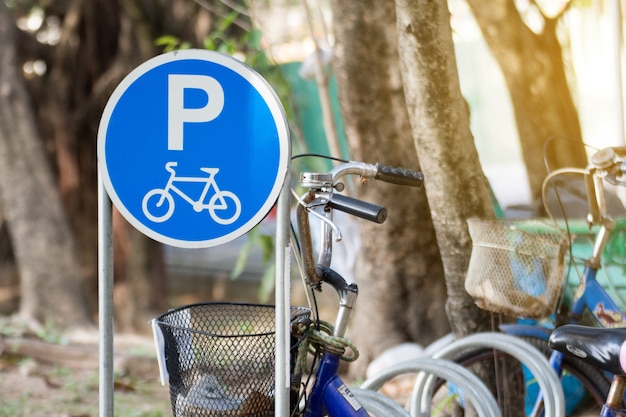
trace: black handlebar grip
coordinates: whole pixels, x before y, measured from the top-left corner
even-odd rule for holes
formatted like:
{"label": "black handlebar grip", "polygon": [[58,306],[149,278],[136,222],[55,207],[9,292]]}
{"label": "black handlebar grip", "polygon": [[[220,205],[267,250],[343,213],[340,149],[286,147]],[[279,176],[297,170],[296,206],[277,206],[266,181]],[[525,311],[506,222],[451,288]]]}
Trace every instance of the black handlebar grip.
{"label": "black handlebar grip", "polygon": [[333,208],[370,221],[381,224],[387,219],[387,212],[386,208],[372,203],[362,201],[354,198],[339,194],[330,194],[329,203]]}
{"label": "black handlebar grip", "polygon": [[424,175],[420,172],[408,169],[398,168],[376,164],[377,172],[375,179],[394,184],[408,186],[419,187],[423,185]]}

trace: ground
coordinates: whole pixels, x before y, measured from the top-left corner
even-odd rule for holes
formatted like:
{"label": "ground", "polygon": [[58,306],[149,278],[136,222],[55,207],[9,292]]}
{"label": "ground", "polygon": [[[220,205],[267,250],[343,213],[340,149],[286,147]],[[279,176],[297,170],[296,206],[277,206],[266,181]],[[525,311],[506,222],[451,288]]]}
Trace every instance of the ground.
{"label": "ground", "polygon": [[[97,344],[81,345],[81,350],[93,352],[93,355],[81,356],[82,366],[75,362],[70,366],[63,364],[64,360],[48,359],[38,359],[8,353],[4,342],[5,349],[0,359],[0,417],[97,417],[99,413],[99,380],[97,362],[98,349]],[[135,346],[129,347],[124,356],[132,365],[121,367],[116,370],[114,389],[114,416],[119,417],[161,417],[172,416],[168,387],[163,387],[158,380],[158,370],[156,360],[146,349],[151,339],[141,344],[135,344],[138,339],[134,336]],[[65,346],[71,353],[74,347]],[[28,346],[29,341],[21,347]]]}
{"label": "ground", "polygon": [[[14,363],[4,358],[0,364],[0,417],[98,417],[98,375],[96,370],[73,370],[61,367],[43,365],[27,360]],[[115,416],[126,417],[158,417],[171,415],[167,389],[152,381],[143,381],[120,377],[116,384],[115,399]]]}

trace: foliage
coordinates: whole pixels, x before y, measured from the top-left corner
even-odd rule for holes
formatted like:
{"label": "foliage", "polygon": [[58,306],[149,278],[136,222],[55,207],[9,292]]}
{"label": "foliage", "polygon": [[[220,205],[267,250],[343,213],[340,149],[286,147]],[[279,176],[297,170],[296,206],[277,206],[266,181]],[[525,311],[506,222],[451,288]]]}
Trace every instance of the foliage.
{"label": "foliage", "polygon": [[155,40],[155,45],[162,47],[164,52],[171,52],[175,50],[183,50],[188,49],[192,46],[189,42],[183,41],[176,37],[171,35],[165,35],[160,37]]}

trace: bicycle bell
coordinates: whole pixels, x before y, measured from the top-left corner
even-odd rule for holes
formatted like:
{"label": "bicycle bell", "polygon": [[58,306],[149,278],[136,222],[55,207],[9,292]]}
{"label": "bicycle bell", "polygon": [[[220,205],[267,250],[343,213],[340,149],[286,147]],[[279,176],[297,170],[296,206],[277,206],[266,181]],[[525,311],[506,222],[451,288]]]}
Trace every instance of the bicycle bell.
{"label": "bicycle bell", "polygon": [[[318,189],[331,188],[333,187],[333,179],[332,174],[328,173],[324,173],[302,172],[300,178],[300,182],[301,186],[308,188]],[[338,191],[342,191],[344,187],[342,183],[339,183],[334,186]]]}

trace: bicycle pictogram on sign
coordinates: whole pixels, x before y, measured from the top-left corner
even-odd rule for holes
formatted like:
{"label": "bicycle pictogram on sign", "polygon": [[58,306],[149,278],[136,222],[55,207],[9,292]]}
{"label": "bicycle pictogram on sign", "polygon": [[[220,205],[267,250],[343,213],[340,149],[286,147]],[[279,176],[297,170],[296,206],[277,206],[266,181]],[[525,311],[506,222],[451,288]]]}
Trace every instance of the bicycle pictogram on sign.
{"label": "bicycle pictogram on sign", "polygon": [[[220,190],[215,180],[215,175],[219,172],[219,168],[212,168],[204,167],[199,169],[209,176],[197,177],[181,177],[176,175],[175,168],[178,162],[168,162],[164,168],[171,174],[165,188],[156,188],[149,191],[142,200],[142,209],[147,218],[157,223],[163,222],[169,219],[174,212],[175,204],[173,193],[178,195],[193,207],[194,211],[199,213],[206,209],[215,222],[224,225],[230,224],[237,220],[241,212],[241,203],[238,197],[232,192]],[[206,183],[198,199],[194,200],[178,187],[175,183]],[[211,187],[214,191],[207,204],[204,202]]]}

